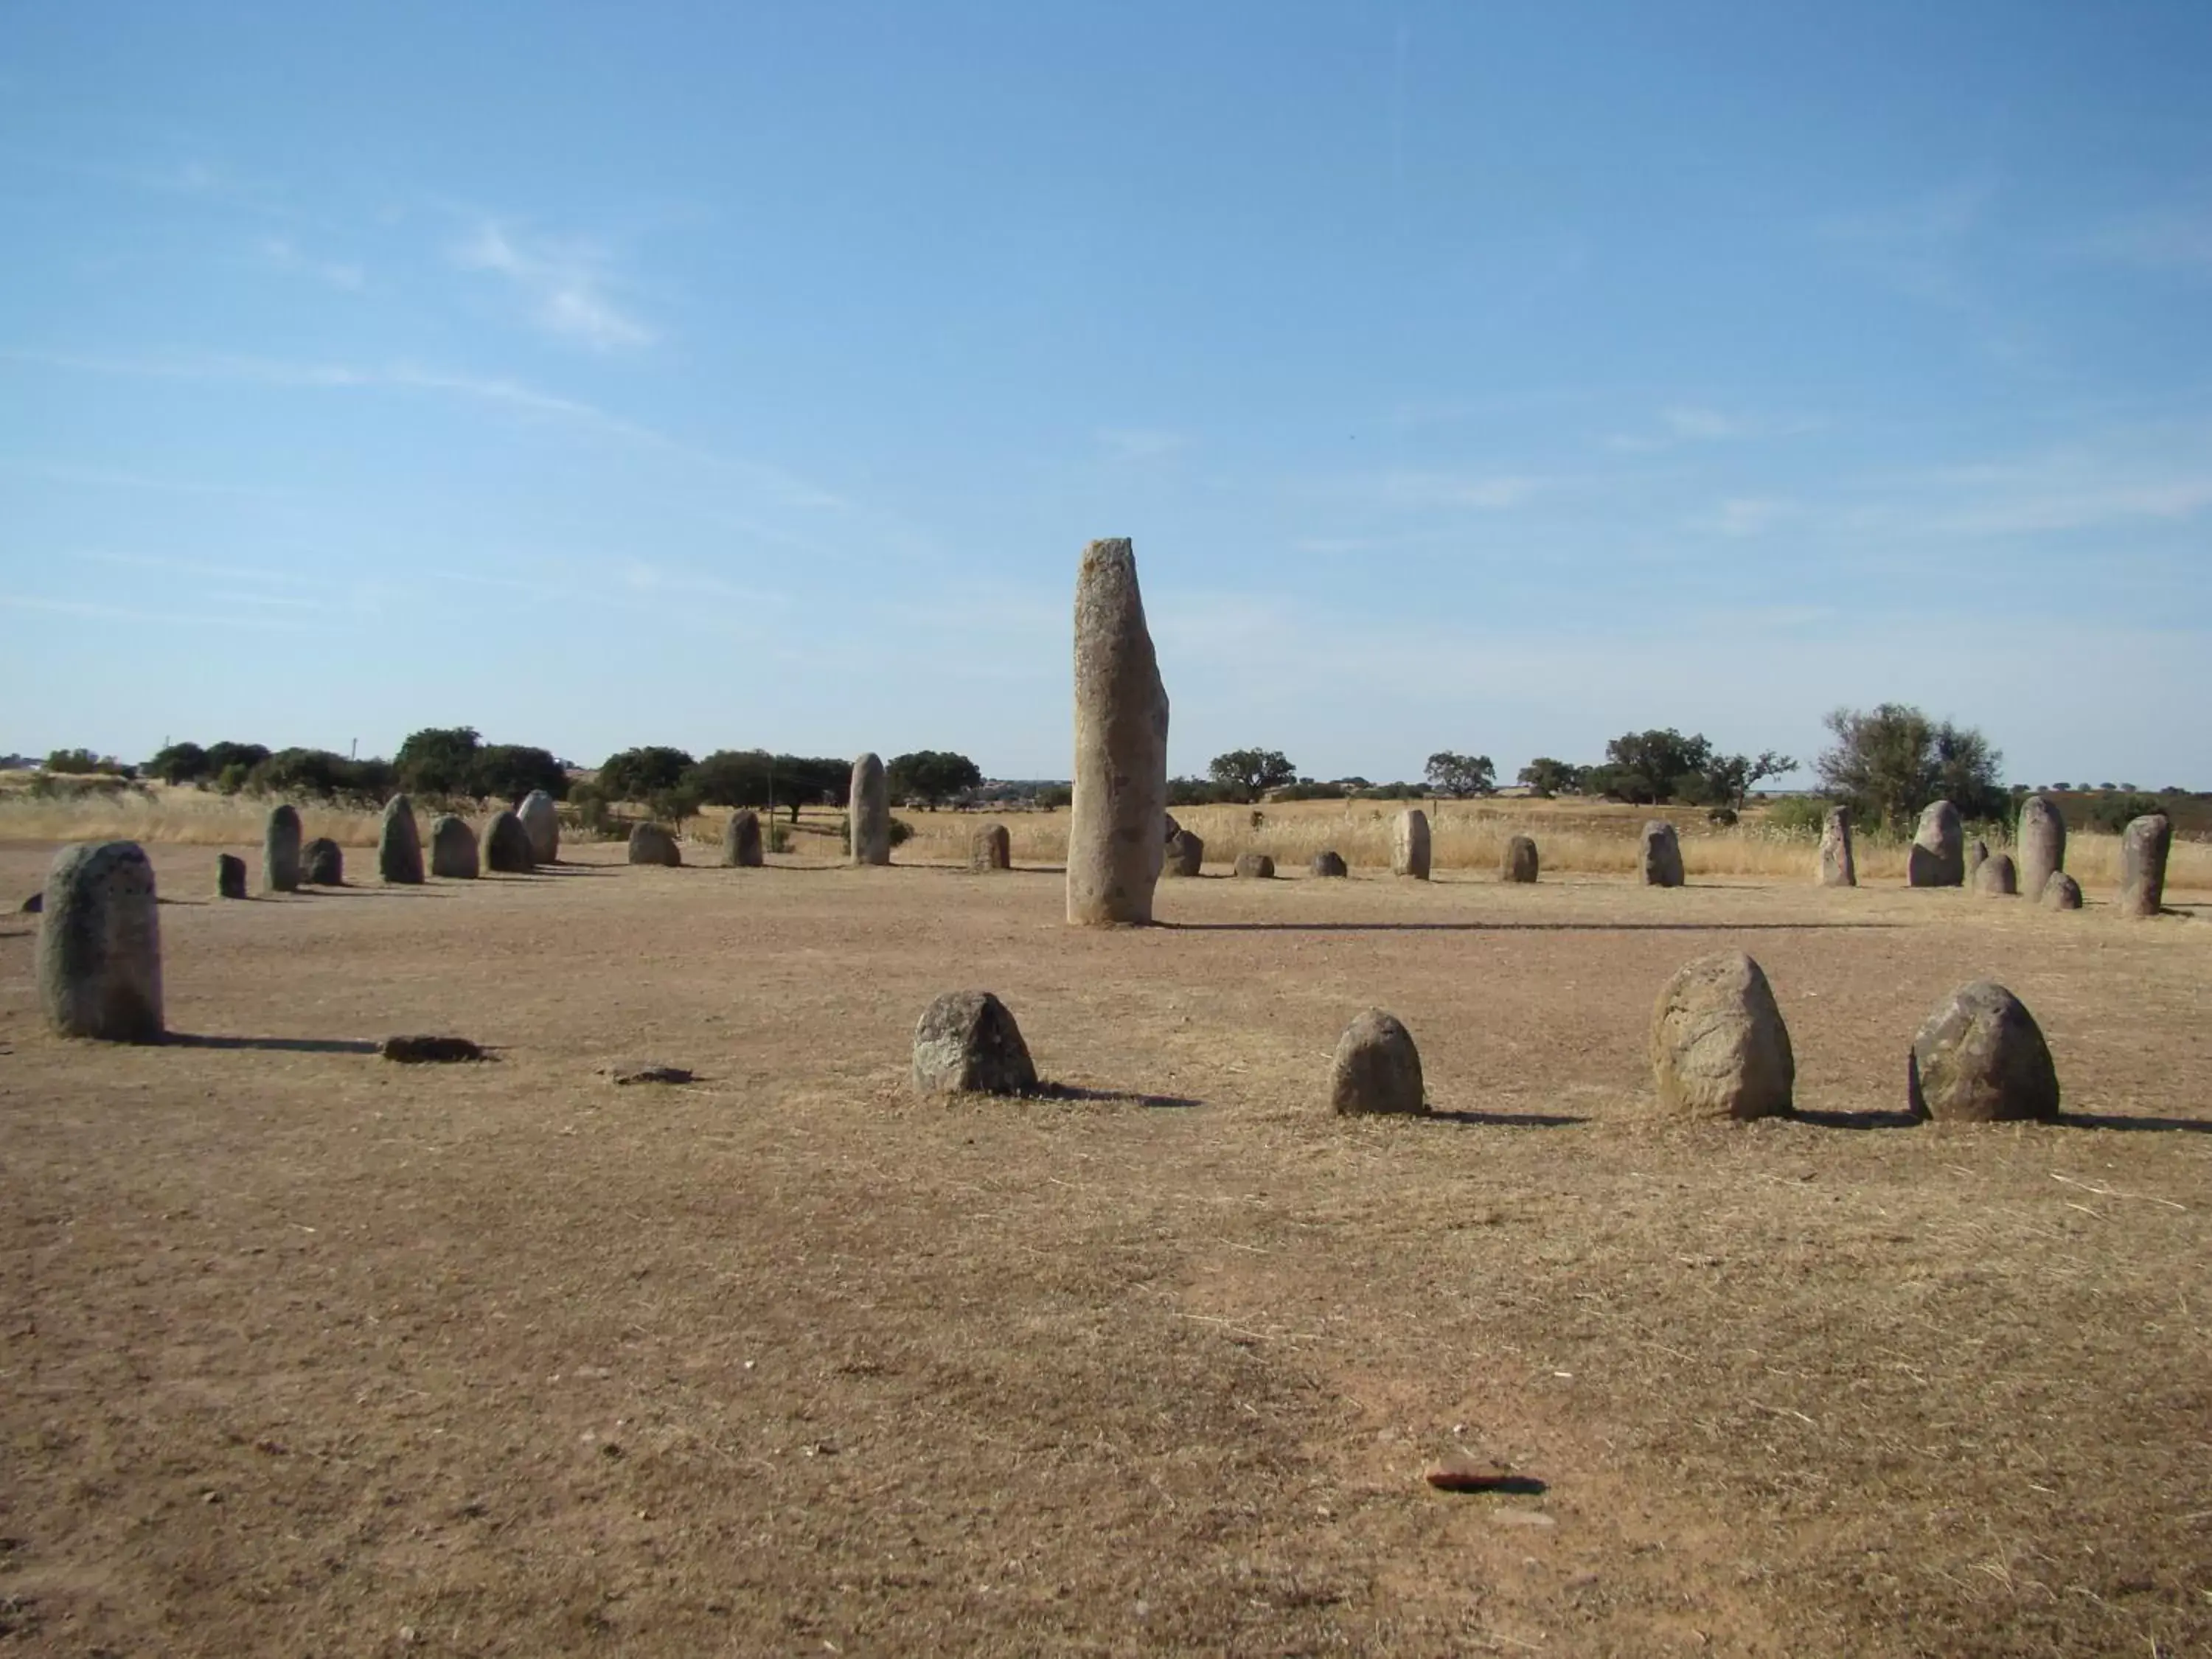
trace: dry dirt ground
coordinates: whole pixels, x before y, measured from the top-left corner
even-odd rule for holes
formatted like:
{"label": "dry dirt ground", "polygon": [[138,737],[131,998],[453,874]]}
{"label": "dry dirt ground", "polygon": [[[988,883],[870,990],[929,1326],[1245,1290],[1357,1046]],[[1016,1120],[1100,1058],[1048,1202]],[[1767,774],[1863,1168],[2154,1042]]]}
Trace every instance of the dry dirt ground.
{"label": "dry dirt ground", "polygon": [[[611,848],[539,877],[213,902],[213,848],[159,848],[171,1047],[64,1044],[38,1024],[30,917],[0,918],[0,1651],[96,1654],[1131,1653],[2177,1655],[2212,1651],[2212,932],[2203,912],[2140,925],[1948,893],[1742,884],[1649,893],[1612,879],[1166,883],[1159,929],[1070,933],[1052,872],[629,869]],[[1643,1045],[1656,989],[1683,959],[1735,945],[1763,962],[1795,1034],[1803,1118],[1744,1127],[1655,1122]],[[1939,994],[1984,973],[2009,983],[2045,1024],[2075,1121],[2061,1127],[1902,1127],[1905,1043]],[[1007,999],[1059,1099],[917,1102],[904,1089],[910,1028],[932,993],[980,984]],[[1340,1122],[1320,1105],[1334,1038],[1368,1005],[1399,1013],[1422,1044],[1434,1119]],[[361,1051],[362,1041],[408,1030],[462,1032],[497,1049],[488,1064],[403,1068]],[[1510,1469],[1518,1489],[1477,1496],[1431,1491],[1424,1468],[1460,1451]],[[616,1087],[599,1068],[635,1059],[693,1067],[691,1085]],[[33,890],[51,849],[0,847],[0,894]]]}

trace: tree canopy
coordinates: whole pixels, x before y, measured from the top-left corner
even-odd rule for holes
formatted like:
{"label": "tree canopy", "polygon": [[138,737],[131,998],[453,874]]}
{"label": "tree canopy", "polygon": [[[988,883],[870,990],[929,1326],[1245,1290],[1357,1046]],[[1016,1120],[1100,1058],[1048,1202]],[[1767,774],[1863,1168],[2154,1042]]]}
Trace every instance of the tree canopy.
{"label": "tree canopy", "polygon": [[920,799],[932,809],[983,783],[982,775],[975,763],[964,755],[946,751],[922,750],[894,757],[886,765],[886,787],[894,799]]}
{"label": "tree canopy", "polygon": [[1449,751],[1437,751],[1428,757],[1424,775],[1437,793],[1455,797],[1487,795],[1496,789],[1495,765],[1489,756],[1472,756]]}
{"label": "tree canopy", "polygon": [[1947,799],[1968,819],[1991,820],[2006,816],[2010,798],[1999,781],[2002,756],[1978,730],[1934,720],[1915,707],[1886,702],[1868,712],[1839,708],[1826,720],[1837,741],[1815,763],[1824,792],[1849,802],[1861,817],[1904,830],[1929,802]]}
{"label": "tree canopy", "polygon": [[1246,803],[1256,800],[1268,790],[1290,784],[1297,777],[1296,768],[1281,751],[1249,748],[1228,751],[1213,758],[1209,766],[1209,774],[1216,783],[1237,793],[1235,798]]}

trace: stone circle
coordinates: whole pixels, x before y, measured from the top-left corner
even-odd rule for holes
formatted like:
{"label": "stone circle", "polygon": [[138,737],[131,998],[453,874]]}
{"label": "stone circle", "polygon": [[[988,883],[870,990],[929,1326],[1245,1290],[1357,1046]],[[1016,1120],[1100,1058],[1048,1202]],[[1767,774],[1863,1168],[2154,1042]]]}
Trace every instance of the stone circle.
{"label": "stone circle", "polygon": [[1748,954],[1730,951],[1698,958],[1682,966],[1663,988],[1654,1008],[1649,1047],[1660,1103],[1668,1112],[1689,1116],[1747,1120],[1790,1111],[1796,1073],[1790,1035],[1764,971]]}
{"label": "stone circle", "polygon": [[2122,875],[2117,908],[2122,915],[2137,919],[2154,917],[2160,913],[2172,837],[2171,823],[2163,813],[2142,816],[2128,823],[2121,839]]}
{"label": "stone circle", "polygon": [[1525,835],[1515,835],[1507,841],[1501,860],[1500,880],[1505,884],[1535,884],[1539,879],[1540,866],[1538,848],[1534,839]]}
{"label": "stone circle", "polygon": [[2039,1026],[2024,1006],[2003,986],[1984,979],[1953,991],[1930,1014],[1913,1039],[1908,1061],[1908,1100],[1914,1115],[1942,1121],[1987,1121],[2055,1119],[2060,1112],[2060,1090],[2053,1060]]}
{"label": "stone circle", "polygon": [[469,880],[479,878],[480,854],[477,834],[465,820],[454,814],[442,814],[433,819],[430,827],[428,855],[430,874],[440,878]]}
{"label": "stone circle", "polygon": [[391,798],[385,805],[380,828],[378,858],[380,878],[388,884],[420,884],[425,880],[422,849],[416,818],[407,796],[402,793]]}
{"label": "stone circle", "polygon": [[1074,771],[1066,879],[1067,922],[1085,926],[1149,924],[1166,848],[1166,768],[1170,707],[1145,614],[1132,543],[1127,538],[1104,538],[1089,543],[1079,564],[1073,617]]}
{"label": "stone circle", "polygon": [[680,848],[675,836],[665,827],[656,823],[644,822],[637,824],[631,830],[627,846],[627,861],[633,865],[653,865],[674,867],[682,865]]}
{"label": "stone circle", "polygon": [[1964,829],[1957,810],[1948,799],[1930,803],[1922,812],[1912,846],[1908,849],[1907,884],[1911,887],[1955,887],[1963,885],[1965,875]]}
{"label": "stone circle", "polygon": [[484,867],[495,873],[527,874],[533,871],[538,861],[534,844],[526,824],[516,810],[503,810],[495,814],[485,828],[483,842]]}
{"label": "stone circle", "polygon": [[913,1040],[912,1082],[915,1092],[926,1095],[959,1092],[1014,1095],[1034,1093],[1038,1086],[1037,1073],[1012,1012],[990,991],[975,990],[941,994],[928,1005],[917,1022]]}
{"label": "stone circle", "polygon": [[1426,1114],[1429,1110],[1418,1048],[1406,1027],[1395,1017],[1381,1009],[1370,1009],[1356,1017],[1342,1035],[1333,1056],[1329,1090],[1330,1108],[1338,1115]]}
{"label": "stone circle", "polygon": [[263,863],[264,890],[271,892],[295,891],[301,883],[301,823],[297,811],[287,802],[270,808],[265,822]]}
{"label": "stone circle", "polygon": [[1642,885],[1673,888],[1684,885],[1685,873],[1678,833],[1672,823],[1662,820],[1651,820],[1644,824],[1640,840],[1638,871]]}
{"label": "stone circle", "polygon": [[49,871],[34,955],[34,973],[47,1022],[60,1035],[128,1042],[159,1042],[165,1031],[157,897],[153,866],[137,842],[112,842],[67,846],[58,854]]}
{"label": "stone circle", "polygon": [[1392,869],[1395,876],[1422,880],[1430,880],[1431,867],[1431,830],[1426,813],[1419,809],[1404,809],[1395,818],[1392,834]]}

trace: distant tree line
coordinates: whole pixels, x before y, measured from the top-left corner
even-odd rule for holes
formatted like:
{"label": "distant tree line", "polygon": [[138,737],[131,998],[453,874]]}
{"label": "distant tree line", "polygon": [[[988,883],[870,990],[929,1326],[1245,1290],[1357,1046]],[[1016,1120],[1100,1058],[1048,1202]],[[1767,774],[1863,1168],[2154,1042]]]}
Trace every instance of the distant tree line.
{"label": "distant tree line", "polygon": [[544,749],[517,744],[485,744],[475,728],[427,728],[410,735],[393,758],[357,758],[320,749],[294,747],[272,751],[263,744],[226,741],[206,745],[187,741],[167,745],[144,764],[143,775],[172,785],[198,784],[228,793],[247,792],[374,805],[398,791],[442,799],[505,799],[511,804],[541,788],[558,800],[568,793],[568,764]]}

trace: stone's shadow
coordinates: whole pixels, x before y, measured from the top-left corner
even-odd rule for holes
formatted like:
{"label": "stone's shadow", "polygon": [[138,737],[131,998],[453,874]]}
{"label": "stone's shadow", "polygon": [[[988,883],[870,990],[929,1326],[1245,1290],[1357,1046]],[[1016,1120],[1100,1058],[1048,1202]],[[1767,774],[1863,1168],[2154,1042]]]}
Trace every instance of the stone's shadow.
{"label": "stone's shadow", "polygon": [[228,1050],[322,1054],[377,1054],[380,1045],[375,1041],[362,1040],[255,1037],[170,1031],[162,1039],[165,1045]]}
{"label": "stone's shadow", "polygon": [[2057,1122],[2059,1127],[2085,1129],[2105,1129],[2120,1131],[2212,1133],[2212,1119],[2193,1119],[2163,1116],[2062,1112]]}
{"label": "stone's shadow", "polygon": [[1026,1097],[1129,1104],[1152,1109],[1195,1109],[1204,1103],[1193,1098],[1137,1091],[1090,1088],[1081,1085],[1042,1082]]}
{"label": "stone's shadow", "polygon": [[447,896],[445,887],[451,884],[441,878],[420,884],[347,884],[343,886],[304,885],[294,894],[283,896],[313,897],[328,896],[404,896],[410,897]]}
{"label": "stone's shadow", "polygon": [[1636,933],[1714,933],[1889,930],[1904,924],[1876,921],[1818,922],[1731,922],[1717,921],[1665,922],[1377,921],[1374,922],[1193,922],[1158,921],[1154,926],[1174,931],[1345,933],[1486,933],[1499,932]]}
{"label": "stone's shadow", "polygon": [[1511,1112],[1491,1112],[1471,1109],[1434,1110],[1415,1116],[1415,1121],[1438,1121],[1472,1126],[1537,1128],[1560,1127],[1586,1124],[1593,1120],[1584,1116],[1557,1114]]}
{"label": "stone's shadow", "polygon": [[1848,1130],[1865,1130],[1917,1127],[1924,1120],[1905,1109],[1876,1109],[1863,1111],[1821,1109],[1796,1109],[1778,1115],[1788,1121],[1815,1127]]}
{"label": "stone's shadow", "polygon": [[1446,1469],[1430,1475],[1428,1483],[1447,1492],[1533,1497],[1544,1495],[1549,1490],[1547,1483],[1538,1477]]}

